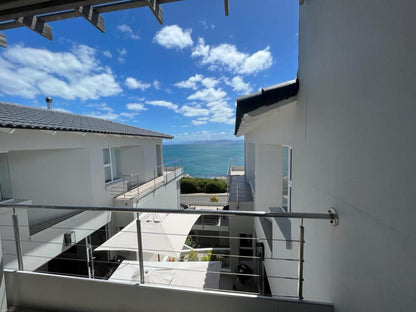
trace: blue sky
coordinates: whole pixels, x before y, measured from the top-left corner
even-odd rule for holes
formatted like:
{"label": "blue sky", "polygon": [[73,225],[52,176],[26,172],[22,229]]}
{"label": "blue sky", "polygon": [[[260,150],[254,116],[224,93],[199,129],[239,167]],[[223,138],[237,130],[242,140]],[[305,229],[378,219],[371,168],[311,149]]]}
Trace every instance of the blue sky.
{"label": "blue sky", "polygon": [[257,4],[251,0],[230,0],[230,16],[224,16],[223,0],[186,0],[162,5],[164,16],[164,26],[158,23],[148,7],[103,14],[106,25],[106,34],[102,33],[81,18],[50,23],[54,33],[54,41],[50,41],[24,28],[2,31],[7,36],[9,48],[0,50],[0,101],[39,107],[45,107],[45,96],[53,97],[53,108],[73,113],[99,117],[169,134],[175,136],[174,143],[199,140],[234,139],[235,101],[237,97],[255,92],[262,88],[295,78],[297,70],[298,40],[298,2],[291,0],[264,0]]}

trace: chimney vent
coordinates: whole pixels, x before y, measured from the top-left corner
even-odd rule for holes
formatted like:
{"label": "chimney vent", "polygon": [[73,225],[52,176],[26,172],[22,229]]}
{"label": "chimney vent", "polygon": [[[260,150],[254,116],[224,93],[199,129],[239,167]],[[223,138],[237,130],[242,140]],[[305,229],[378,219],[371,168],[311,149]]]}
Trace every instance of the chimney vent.
{"label": "chimney vent", "polygon": [[47,109],[51,109],[51,104],[53,101],[51,97],[46,97],[46,100],[45,98],[47,105]]}

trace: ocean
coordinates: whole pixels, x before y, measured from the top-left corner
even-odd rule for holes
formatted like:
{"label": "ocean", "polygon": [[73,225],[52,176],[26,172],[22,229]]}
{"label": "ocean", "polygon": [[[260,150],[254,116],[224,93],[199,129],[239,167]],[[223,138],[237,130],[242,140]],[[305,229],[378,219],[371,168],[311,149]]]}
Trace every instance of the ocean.
{"label": "ocean", "polygon": [[163,145],[164,162],[167,164],[173,160],[181,159],[183,163],[184,173],[194,177],[212,178],[215,177],[226,177],[230,160],[232,160],[233,166],[244,166],[244,142],[234,142],[230,143],[226,143],[212,143],[190,144],[181,144]]}

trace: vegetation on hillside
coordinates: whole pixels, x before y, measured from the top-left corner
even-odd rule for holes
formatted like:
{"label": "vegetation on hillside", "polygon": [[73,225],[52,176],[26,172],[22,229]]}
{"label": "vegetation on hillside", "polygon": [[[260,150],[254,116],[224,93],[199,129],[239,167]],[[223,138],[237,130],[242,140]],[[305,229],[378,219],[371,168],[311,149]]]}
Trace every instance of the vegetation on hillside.
{"label": "vegetation on hillside", "polygon": [[181,179],[181,194],[200,193],[223,193],[227,192],[227,184],[225,180],[216,178],[212,179],[202,178],[185,177]]}

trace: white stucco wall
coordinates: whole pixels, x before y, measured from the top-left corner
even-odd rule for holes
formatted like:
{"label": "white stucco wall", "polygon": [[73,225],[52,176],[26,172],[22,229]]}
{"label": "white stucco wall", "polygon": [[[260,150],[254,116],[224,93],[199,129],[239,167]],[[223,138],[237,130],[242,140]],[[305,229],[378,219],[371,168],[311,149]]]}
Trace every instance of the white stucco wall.
{"label": "white stucco wall", "polygon": [[124,147],[120,149],[121,165],[122,173],[138,174],[138,182],[141,183],[145,182],[145,163],[144,146],[140,146]]}
{"label": "white stucco wall", "polygon": [[[48,204],[104,205],[112,205],[112,197],[109,189],[104,183],[103,148],[121,147],[122,174],[134,174],[142,172],[146,181],[153,177],[153,169],[156,165],[156,144],[161,144],[162,139],[152,138],[90,134],[84,135],[72,132],[60,132],[16,129],[13,134],[9,134],[5,129],[0,129],[1,150],[8,153],[13,192],[15,198],[31,199],[33,203]],[[31,178],[36,177],[36,184]]]}
{"label": "white stucco wall", "polygon": [[[404,311],[413,309],[414,285],[416,250],[414,242],[416,235],[413,224],[416,214],[414,207],[414,175],[416,171],[415,142],[416,124],[414,120],[416,91],[414,84],[416,74],[414,30],[416,23],[412,2],[407,0],[374,2],[360,1],[319,1],[308,1],[300,8],[299,53],[299,77],[301,85],[298,101],[300,106],[306,108],[307,114],[306,142],[303,168],[306,172],[298,198],[298,207],[312,211],[324,210],[331,206],[337,207],[341,220],[339,226],[330,229],[324,228],[311,233],[314,247],[310,247],[306,250],[322,268],[315,271],[307,267],[310,272],[309,288],[334,302],[336,311]],[[322,283],[315,284],[319,277],[325,270],[327,276]],[[318,262],[319,251],[325,251],[325,260]]]}
{"label": "white stucco wall", "polygon": [[91,182],[89,171],[88,151],[85,149],[42,149],[44,150],[20,151],[11,151],[8,153],[9,157],[9,165],[11,181],[13,192],[15,198],[31,199],[34,204],[57,204],[68,205],[82,203],[90,204],[92,200],[91,187]]}
{"label": "white stucco wall", "polygon": [[178,181],[180,180],[180,176],[178,178],[156,189],[156,191],[151,193],[143,198],[138,202],[137,207],[142,208],[170,208],[175,209],[179,208],[180,204],[180,198],[177,191],[178,189]]}
{"label": "white stucco wall", "polygon": [[304,212],[325,212],[332,206],[338,210],[340,222],[336,228],[323,221],[305,221],[305,298],[333,302],[336,311],[408,311],[413,309],[414,285],[416,250],[414,243],[416,236],[413,223],[416,216],[413,199],[416,165],[414,136],[416,125],[414,121],[416,90],[413,86],[416,77],[414,29],[416,22],[410,1],[383,2],[335,1],[314,0],[306,2],[300,9],[299,52],[299,73],[300,87],[297,103],[284,106],[273,114],[267,114],[259,125],[247,135],[246,139],[259,142],[293,145],[293,177],[292,210]]}
{"label": "white stucco wall", "polygon": [[[106,185],[104,177],[103,148],[120,147],[122,175],[139,174],[141,182],[153,179],[153,171],[156,165],[156,144],[161,144],[162,140],[157,138],[150,138],[89,134],[84,135],[77,133],[17,129],[11,134],[4,129],[0,129],[1,152],[7,153],[13,197],[20,199],[29,199],[35,204],[58,205],[78,205],[113,206],[113,198],[110,185]],[[179,205],[176,187],[176,183],[172,183],[162,190],[156,192],[155,196],[147,203],[153,207],[172,207],[177,208]],[[67,214],[71,211],[57,210],[35,209],[28,212],[29,223],[34,226]]]}

